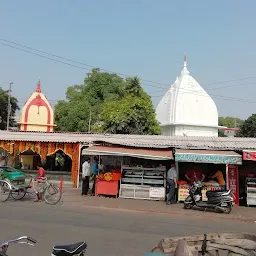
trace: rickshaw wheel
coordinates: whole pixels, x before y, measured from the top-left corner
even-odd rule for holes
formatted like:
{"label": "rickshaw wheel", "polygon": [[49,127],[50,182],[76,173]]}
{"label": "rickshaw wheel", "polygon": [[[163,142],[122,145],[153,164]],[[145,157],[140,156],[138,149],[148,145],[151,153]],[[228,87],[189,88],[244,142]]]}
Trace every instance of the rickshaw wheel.
{"label": "rickshaw wheel", "polygon": [[0,201],[3,202],[7,201],[9,198],[11,193],[11,189],[9,185],[6,181],[1,180],[0,183]]}
{"label": "rickshaw wheel", "polygon": [[11,195],[14,200],[20,200],[24,198],[26,194],[26,190],[25,189],[23,190],[13,190],[11,191]]}

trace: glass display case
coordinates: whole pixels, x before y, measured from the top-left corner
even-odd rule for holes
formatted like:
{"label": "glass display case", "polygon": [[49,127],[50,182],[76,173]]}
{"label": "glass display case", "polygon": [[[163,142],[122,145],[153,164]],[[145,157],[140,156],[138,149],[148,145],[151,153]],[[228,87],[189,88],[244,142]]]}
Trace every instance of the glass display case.
{"label": "glass display case", "polygon": [[246,190],[247,206],[249,206],[256,205],[256,178],[251,178],[247,177],[246,180]]}
{"label": "glass display case", "polygon": [[128,198],[138,199],[159,200],[165,200],[166,176],[166,168],[155,168],[133,167],[122,167],[122,180],[121,178],[119,197]]}

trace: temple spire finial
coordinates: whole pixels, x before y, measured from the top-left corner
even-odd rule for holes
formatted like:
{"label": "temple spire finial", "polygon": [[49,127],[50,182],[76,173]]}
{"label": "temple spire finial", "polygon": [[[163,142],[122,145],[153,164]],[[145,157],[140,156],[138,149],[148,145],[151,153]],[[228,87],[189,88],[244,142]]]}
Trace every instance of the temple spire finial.
{"label": "temple spire finial", "polygon": [[187,67],[187,56],[185,51],[184,60],[184,67]]}
{"label": "temple spire finial", "polygon": [[184,59],[184,63],[182,73],[182,75],[186,75],[187,74],[188,76],[189,72],[187,69],[187,55],[185,52]]}
{"label": "temple spire finial", "polygon": [[36,92],[41,93],[41,90],[40,81],[39,79],[37,86]]}

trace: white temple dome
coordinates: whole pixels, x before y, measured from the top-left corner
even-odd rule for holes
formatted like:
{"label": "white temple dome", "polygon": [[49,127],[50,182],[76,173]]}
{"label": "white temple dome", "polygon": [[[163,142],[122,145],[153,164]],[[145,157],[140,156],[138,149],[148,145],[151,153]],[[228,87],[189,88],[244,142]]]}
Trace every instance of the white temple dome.
{"label": "white temple dome", "polygon": [[217,108],[213,100],[207,93],[191,75],[187,69],[187,61],[185,56],[183,69],[180,76],[176,78],[176,80],[169,89],[160,101],[156,109],[156,115],[161,127],[163,136],[164,135],[209,136],[218,136],[218,113]]}

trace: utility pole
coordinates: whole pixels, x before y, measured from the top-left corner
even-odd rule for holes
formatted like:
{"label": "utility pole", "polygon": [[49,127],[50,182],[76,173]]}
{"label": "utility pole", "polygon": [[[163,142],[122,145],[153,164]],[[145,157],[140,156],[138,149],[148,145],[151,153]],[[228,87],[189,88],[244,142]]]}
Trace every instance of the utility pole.
{"label": "utility pole", "polygon": [[92,132],[91,131],[91,109],[90,111],[89,120],[88,129],[88,133]]}
{"label": "utility pole", "polygon": [[7,132],[9,129],[9,125],[11,110],[11,103],[10,105],[11,101],[10,103],[11,99],[11,91],[13,82],[12,81],[9,85],[8,98],[8,105],[7,120]]}

